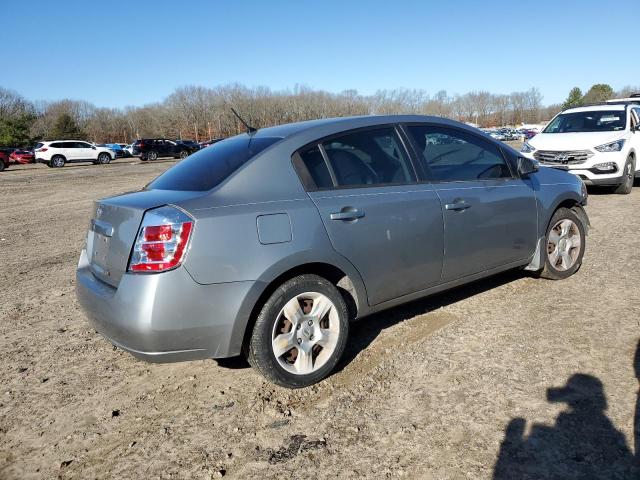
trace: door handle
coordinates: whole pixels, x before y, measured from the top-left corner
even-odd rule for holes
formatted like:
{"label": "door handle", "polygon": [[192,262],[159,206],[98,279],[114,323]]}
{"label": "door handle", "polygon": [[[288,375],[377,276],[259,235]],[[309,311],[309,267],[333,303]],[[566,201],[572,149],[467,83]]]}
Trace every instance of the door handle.
{"label": "door handle", "polygon": [[445,209],[447,210],[458,211],[462,211],[467,209],[471,207],[472,206],[464,201],[458,201],[449,204],[445,204]]}
{"label": "door handle", "polygon": [[364,217],[365,215],[364,211],[359,210],[353,207],[343,207],[340,212],[332,213],[330,215],[331,220],[338,220],[347,221],[356,220]]}

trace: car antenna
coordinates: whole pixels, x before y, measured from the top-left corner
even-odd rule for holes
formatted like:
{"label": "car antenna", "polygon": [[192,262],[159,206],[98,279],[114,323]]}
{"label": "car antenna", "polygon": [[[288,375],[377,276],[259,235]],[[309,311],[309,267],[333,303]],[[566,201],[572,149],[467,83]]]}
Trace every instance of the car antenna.
{"label": "car antenna", "polygon": [[257,129],[251,126],[244,120],[242,118],[236,111],[233,107],[229,107],[233,113],[247,129],[247,133],[250,134],[257,132]]}

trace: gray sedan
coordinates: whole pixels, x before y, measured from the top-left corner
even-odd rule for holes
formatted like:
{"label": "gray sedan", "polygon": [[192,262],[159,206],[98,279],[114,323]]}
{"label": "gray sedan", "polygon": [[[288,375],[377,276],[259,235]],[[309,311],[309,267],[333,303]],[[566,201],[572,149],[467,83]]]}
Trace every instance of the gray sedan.
{"label": "gray sedan", "polygon": [[510,269],[526,269],[551,279],[563,279],[578,271],[583,258],[588,221],[583,209],[588,196],[581,180],[565,171],[542,167],[480,131],[447,119],[419,116],[368,116],[310,121],[261,129],[220,141],[170,168],[141,190],[97,201],[77,271],[77,295],[93,326],[112,343],[145,360],[163,362],[244,355],[269,380],[287,387],[304,387],[320,381],[334,370],[346,345],[350,320]]}

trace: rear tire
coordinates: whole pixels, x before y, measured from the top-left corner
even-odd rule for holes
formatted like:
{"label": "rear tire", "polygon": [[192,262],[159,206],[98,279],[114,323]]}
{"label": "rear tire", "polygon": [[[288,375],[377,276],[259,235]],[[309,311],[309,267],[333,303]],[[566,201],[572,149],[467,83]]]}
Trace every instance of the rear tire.
{"label": "rear tire", "polygon": [[260,311],[249,340],[247,356],[249,363],[271,382],[287,388],[301,388],[317,383],[329,375],[333,370],[343,354],[348,335],[349,324],[348,309],[344,299],[336,287],[329,281],[319,276],[307,274],[290,279],[279,287],[269,298]]}
{"label": "rear tire", "polygon": [[188,157],[189,156],[189,152],[185,150],[181,150],[183,151],[180,151],[179,156],[180,159],[184,159]]}
{"label": "rear tire", "polygon": [[623,171],[623,179],[621,184],[614,188],[614,194],[627,194],[631,193],[634,184],[635,170],[635,160],[633,156],[629,155],[625,163]]}
{"label": "rear tire", "polygon": [[7,166],[3,160],[0,160],[0,172],[5,170],[7,167]]}
{"label": "rear tire", "polygon": [[158,156],[158,153],[155,151],[149,151],[146,156],[146,160],[154,161],[157,160]]}
{"label": "rear tire", "polygon": [[565,279],[577,272],[581,265],[585,249],[586,241],[585,227],[576,213],[567,208],[559,208],[551,218],[545,239],[544,249],[544,267],[540,275],[541,277],[553,280]]}
{"label": "rear tire", "polygon": [[51,159],[49,163],[50,167],[55,168],[61,168],[65,166],[66,160],[63,156],[59,155],[54,155]]}

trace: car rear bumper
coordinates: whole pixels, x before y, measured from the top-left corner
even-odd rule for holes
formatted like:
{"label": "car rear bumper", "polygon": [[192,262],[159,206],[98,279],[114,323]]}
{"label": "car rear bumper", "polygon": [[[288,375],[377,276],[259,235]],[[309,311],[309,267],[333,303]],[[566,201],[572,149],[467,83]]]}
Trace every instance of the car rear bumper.
{"label": "car rear bumper", "polygon": [[85,250],[83,249],[76,274],[76,295],[93,327],[112,343],[139,358],[152,362],[170,362],[239,355],[246,324],[259,289],[257,283],[252,281],[205,285],[197,284],[183,267],[159,274],[124,274],[116,288],[103,282],[94,276],[90,269]]}

